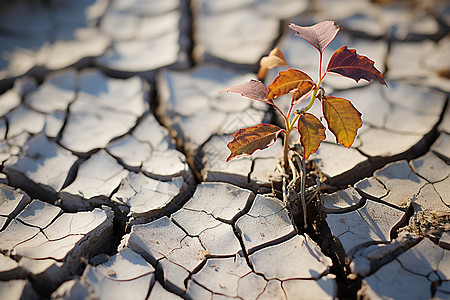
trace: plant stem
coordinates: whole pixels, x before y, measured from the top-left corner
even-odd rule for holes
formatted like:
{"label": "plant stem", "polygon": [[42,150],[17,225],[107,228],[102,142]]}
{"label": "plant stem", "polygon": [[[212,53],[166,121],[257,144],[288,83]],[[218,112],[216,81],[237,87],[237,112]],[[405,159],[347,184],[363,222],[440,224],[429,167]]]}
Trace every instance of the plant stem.
{"label": "plant stem", "polygon": [[289,117],[285,117],[286,132],[285,131],[284,138],[283,159],[285,171],[287,174],[288,166],[288,161],[289,143],[289,137],[292,130],[290,127],[289,121]]}
{"label": "plant stem", "polygon": [[292,122],[289,123],[289,115],[285,117],[286,133],[285,131],[284,140],[284,154],[283,152],[285,170],[287,170],[288,162],[289,142],[289,138],[290,134],[294,129],[295,124],[298,119],[300,116],[300,114],[296,114],[292,121]]}
{"label": "plant stem", "polygon": [[[289,137],[292,130],[293,130],[296,122],[301,114],[296,114],[291,123],[289,119],[293,106],[292,102],[287,115],[285,115],[273,102],[269,102],[269,104],[273,105],[282,115],[285,119],[286,131],[284,135],[284,142],[283,157],[284,167],[287,174],[288,167]],[[322,77],[322,63],[323,55],[320,51],[319,70],[319,80],[316,87],[313,91],[309,104],[303,110],[302,108],[302,113],[309,111],[313,105],[318,93],[320,89],[321,84],[327,72],[325,72]],[[304,203],[304,188],[303,186],[302,194],[303,198]],[[303,167],[305,164],[303,159],[303,161]],[[305,222],[306,224],[306,219]]]}
{"label": "plant stem", "polygon": [[316,88],[313,91],[313,95],[312,93],[311,99],[307,107],[303,109],[303,112],[307,112],[312,106],[313,105],[315,100],[317,96],[317,94],[320,88],[323,78],[320,78]]}
{"label": "plant stem", "polygon": [[301,198],[303,211],[304,223],[304,229],[307,229],[308,224],[307,223],[307,209],[305,197],[306,181],[306,164],[304,159],[302,156],[301,163],[301,192]]}
{"label": "plant stem", "polygon": [[268,104],[273,106],[277,111],[278,109],[278,111],[286,120],[286,116],[275,103],[272,102],[274,101],[269,101],[265,102],[268,103]]}
{"label": "plant stem", "polygon": [[[321,81],[322,77],[322,65],[323,55],[322,51],[319,51],[320,55],[319,62],[319,82]],[[320,88],[320,83],[319,86]]]}
{"label": "plant stem", "polygon": [[296,122],[300,116],[300,114],[296,114],[294,118],[290,124],[289,127],[289,131],[292,131],[294,128]]}

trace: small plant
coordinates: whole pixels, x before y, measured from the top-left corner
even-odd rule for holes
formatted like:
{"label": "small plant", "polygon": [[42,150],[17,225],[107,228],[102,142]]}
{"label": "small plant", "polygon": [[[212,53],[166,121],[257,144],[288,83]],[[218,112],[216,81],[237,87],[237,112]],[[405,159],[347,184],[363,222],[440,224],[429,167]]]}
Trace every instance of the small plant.
{"label": "small plant", "polygon": [[[361,79],[369,81],[374,80],[386,86],[382,73],[374,67],[374,62],[367,57],[357,54],[355,50],[343,46],[332,55],[324,73],[322,69],[323,51],[335,37],[340,29],[333,21],[325,21],[305,28],[291,23],[288,27],[295,31],[296,35],[306,40],[319,51],[318,83],[314,82],[309,75],[302,71],[289,68],[285,58],[279,49],[273,49],[268,56],[261,59],[258,79],[263,79],[268,69],[280,66],[287,66],[289,70],[280,72],[271,84],[267,88],[261,81],[253,80],[239,85],[226,88],[220,92],[231,92],[240,93],[242,96],[272,105],[282,116],[285,122],[285,128],[270,124],[259,124],[255,126],[241,129],[232,135],[233,139],[227,146],[232,151],[226,161],[239,157],[253,154],[257,150],[263,150],[274,144],[279,134],[284,133],[284,146],[283,161],[285,170],[288,171],[289,136],[296,129],[300,136],[300,140],[303,150],[303,162],[313,153],[317,151],[321,143],[325,138],[325,128],[320,119],[308,112],[313,105],[316,99],[321,101],[323,115],[331,132],[336,136],[336,142],[348,148],[353,144],[357,131],[362,125],[361,113],[355,108],[349,100],[326,95],[321,85],[327,74],[339,75],[353,79],[357,82]],[[292,97],[288,112],[284,113],[274,101],[278,97],[291,93]],[[311,94],[311,99],[307,106],[299,110],[294,111],[294,116],[291,121],[293,107]]]}

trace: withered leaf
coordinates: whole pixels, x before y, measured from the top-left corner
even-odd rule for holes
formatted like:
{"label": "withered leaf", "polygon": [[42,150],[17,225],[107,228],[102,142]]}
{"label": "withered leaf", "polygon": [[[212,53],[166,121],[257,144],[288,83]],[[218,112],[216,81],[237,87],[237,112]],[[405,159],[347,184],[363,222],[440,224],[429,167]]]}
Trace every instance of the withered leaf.
{"label": "withered leaf", "polygon": [[234,86],[229,87],[222,90],[218,93],[229,92],[233,92],[238,93],[245,97],[264,102],[268,93],[268,88],[262,82],[257,80],[251,79],[251,80],[242,84]]}
{"label": "withered leaf", "polygon": [[365,56],[357,54],[355,49],[348,49],[347,46],[343,46],[334,53],[330,59],[327,68],[326,73],[332,73],[339,74],[346,77],[353,79],[357,82],[362,78],[368,81],[375,80],[382,84],[387,86],[382,74],[379,70],[374,67],[374,61]]}
{"label": "withered leaf", "polygon": [[294,104],[296,104],[309,94],[316,86],[315,82],[305,73],[299,70],[295,69],[289,69],[289,70],[280,72],[278,76],[274,80],[271,85],[268,86],[269,91],[266,97],[268,99],[276,98],[277,97],[288,94],[292,91],[293,99]]}
{"label": "withered leaf", "polygon": [[284,130],[277,126],[269,124],[259,124],[255,126],[247,128],[243,128],[236,132],[232,134],[233,140],[228,143],[227,146],[230,149],[231,153],[226,161],[230,161],[232,159],[243,156],[247,156],[253,154],[257,150],[262,150],[267,148],[274,144],[280,132],[283,132]]}
{"label": "withered leaf", "polygon": [[318,118],[313,115],[309,113],[304,113],[299,117],[298,122],[298,131],[300,135],[300,141],[304,151],[304,159],[306,160],[312,154],[316,152],[319,147],[321,142],[326,138],[325,133],[325,128]]}
{"label": "withered leaf", "polygon": [[328,127],[332,133],[336,136],[336,142],[341,144],[348,148],[350,148],[353,143],[357,133],[357,131],[362,125],[361,113],[355,108],[349,100],[330,96],[324,96],[323,98],[322,105],[323,113],[328,125]]}
{"label": "withered leaf", "polygon": [[289,26],[289,28],[295,31],[297,36],[301,37],[307,41],[312,45],[320,52],[322,53],[323,51],[336,36],[340,29],[335,23],[334,21],[324,21],[311,26],[307,26],[303,27],[292,23]]}
{"label": "withered leaf", "polygon": [[288,66],[287,62],[283,54],[278,48],[274,48],[269,54],[268,56],[263,57],[260,61],[260,68],[257,75],[258,79],[262,80],[266,76],[267,70],[280,66]]}

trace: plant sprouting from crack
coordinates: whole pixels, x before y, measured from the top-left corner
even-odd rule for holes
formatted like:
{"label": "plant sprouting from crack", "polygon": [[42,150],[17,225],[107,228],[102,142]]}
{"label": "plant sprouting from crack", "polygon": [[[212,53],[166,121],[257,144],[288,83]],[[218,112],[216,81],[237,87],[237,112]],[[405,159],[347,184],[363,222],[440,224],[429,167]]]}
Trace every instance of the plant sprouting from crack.
{"label": "plant sprouting from crack", "polygon": [[[294,130],[298,131],[303,152],[302,166],[310,155],[316,152],[325,137],[325,127],[319,118],[308,112],[317,99],[322,103],[322,112],[328,127],[336,138],[336,142],[350,148],[354,141],[358,130],[362,125],[361,113],[347,99],[326,95],[321,85],[323,81],[328,74],[338,75],[353,79],[357,82],[361,79],[369,81],[374,80],[386,86],[382,73],[374,67],[374,61],[365,56],[357,54],[355,50],[344,46],[334,52],[329,61],[326,70],[322,73],[323,51],[335,37],[341,28],[332,21],[324,21],[307,28],[290,23],[289,28],[295,31],[296,35],[304,39],[319,51],[318,82],[314,81],[309,75],[302,71],[290,68],[282,52],[276,48],[271,51],[268,56],[262,58],[260,62],[260,69],[258,73],[258,79],[262,80],[265,76],[268,69],[286,65],[289,70],[280,72],[268,87],[262,82],[258,80],[252,80],[236,86],[225,88],[221,92],[232,92],[239,93],[245,97],[271,105],[280,113],[285,122],[284,128],[271,124],[259,124],[252,127],[240,129],[232,135],[233,139],[227,146],[231,152],[227,160],[228,161],[238,157],[251,155],[257,150],[263,150],[274,144],[279,134],[284,133],[283,165],[286,172],[290,169],[288,155],[290,147],[289,143],[291,134]],[[276,98],[291,93],[291,101],[287,113],[283,112],[276,103]],[[309,95],[311,95],[308,105],[301,109],[293,111],[293,107],[298,104]],[[302,197],[304,193],[304,183],[302,189]],[[291,120],[292,114],[296,115]]]}
{"label": "plant sprouting from crack", "polygon": [[[253,80],[239,85],[226,88],[220,92],[234,92],[239,93],[243,96],[272,105],[282,116],[285,121],[285,129],[271,124],[260,124],[253,127],[243,128],[233,134],[233,140],[226,146],[232,151],[227,161],[242,156],[250,155],[256,151],[264,149],[272,145],[280,133],[284,132],[284,152],[283,159],[285,169],[287,165],[290,133],[295,129],[299,132],[301,144],[303,148],[303,156],[305,160],[319,148],[320,144],[325,138],[325,128],[320,120],[309,112],[316,99],[322,102],[323,115],[331,132],[335,135],[337,142],[348,148],[353,144],[358,128],[362,127],[361,113],[353,106],[349,100],[328,95],[324,95],[321,85],[327,74],[335,74],[354,79],[357,83],[360,79],[375,80],[386,86],[382,73],[374,67],[374,62],[365,56],[358,55],[355,50],[343,46],[334,53],[329,61],[326,71],[322,73],[323,51],[335,37],[340,29],[333,21],[325,21],[309,27],[303,27],[293,24],[289,26],[299,36],[305,39],[319,51],[319,79],[317,83],[305,72],[292,68],[281,72],[267,88],[261,81]],[[267,57],[263,57],[260,62],[261,67],[258,73],[258,79],[264,79],[267,69],[281,66],[288,66],[285,57],[279,49],[275,48]],[[288,112],[284,113],[274,101],[278,97],[291,93],[292,99]],[[312,93],[309,104],[305,107],[294,112],[295,117],[290,120],[294,105],[299,103]]]}

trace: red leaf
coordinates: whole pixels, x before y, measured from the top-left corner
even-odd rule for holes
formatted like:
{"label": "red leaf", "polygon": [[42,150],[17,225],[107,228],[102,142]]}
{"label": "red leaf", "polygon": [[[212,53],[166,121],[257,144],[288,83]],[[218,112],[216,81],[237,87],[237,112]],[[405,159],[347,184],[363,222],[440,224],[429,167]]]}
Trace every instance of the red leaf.
{"label": "red leaf", "polygon": [[323,114],[328,124],[328,127],[336,137],[336,141],[349,149],[353,143],[357,133],[357,130],[362,126],[361,113],[353,106],[349,100],[330,96],[324,96],[322,103]]}
{"label": "red leaf", "polygon": [[340,29],[335,23],[334,21],[323,21],[312,26],[304,27],[290,23],[289,27],[296,32],[296,35],[301,37],[307,41],[312,45],[320,52],[322,53],[323,51],[335,37]]}
{"label": "red leaf", "polygon": [[280,66],[288,66],[288,65],[285,58],[283,54],[278,48],[274,48],[269,54],[268,56],[263,57],[260,61],[260,68],[258,72],[258,79],[263,79],[266,75],[268,69],[271,69]]}
{"label": "red leaf", "polygon": [[321,122],[313,115],[309,113],[305,113],[300,116],[298,120],[298,131],[300,135],[300,141],[302,146],[304,150],[304,157],[305,161],[311,154],[316,152],[319,147],[321,142],[326,138],[325,133],[325,128]]}
{"label": "red leaf", "polygon": [[277,126],[268,124],[259,124],[255,126],[247,128],[243,128],[236,132],[232,134],[234,139],[230,142],[227,145],[231,152],[230,156],[228,157],[226,161],[230,161],[231,159],[243,156],[247,156],[253,154],[257,150],[262,150],[267,148],[274,144],[279,133],[285,130]]}
{"label": "red leaf", "polygon": [[229,87],[222,90],[218,93],[229,92],[233,92],[238,93],[245,97],[264,102],[268,93],[268,89],[262,82],[255,80],[251,79],[251,80],[242,84],[234,86]]}
{"label": "red leaf", "polygon": [[294,69],[290,69],[287,71],[283,71],[279,73],[279,74],[268,88],[269,92],[265,98],[270,99],[275,98],[292,92],[294,105],[296,104],[309,94],[316,86],[315,82],[305,73],[301,71]]}
{"label": "red leaf", "polygon": [[358,55],[354,49],[348,49],[347,46],[343,46],[334,53],[330,59],[327,68],[326,73],[335,73],[353,79],[357,82],[362,78],[368,81],[375,80],[382,84],[387,86],[382,74],[379,70],[374,67],[374,61],[365,56]]}

